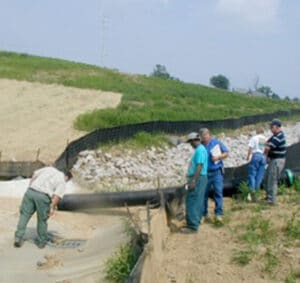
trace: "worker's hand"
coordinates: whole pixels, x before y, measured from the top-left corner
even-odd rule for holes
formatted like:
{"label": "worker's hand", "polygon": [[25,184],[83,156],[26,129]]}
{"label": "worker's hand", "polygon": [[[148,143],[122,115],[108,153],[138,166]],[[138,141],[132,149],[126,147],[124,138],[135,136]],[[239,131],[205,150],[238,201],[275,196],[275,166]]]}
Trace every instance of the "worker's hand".
{"label": "worker's hand", "polygon": [[190,183],[189,181],[188,188],[192,190],[196,188],[194,187],[196,186],[195,181],[191,181]]}
{"label": "worker's hand", "polygon": [[52,217],[55,213],[55,209],[52,207],[50,207],[49,214],[48,213],[48,218]]}

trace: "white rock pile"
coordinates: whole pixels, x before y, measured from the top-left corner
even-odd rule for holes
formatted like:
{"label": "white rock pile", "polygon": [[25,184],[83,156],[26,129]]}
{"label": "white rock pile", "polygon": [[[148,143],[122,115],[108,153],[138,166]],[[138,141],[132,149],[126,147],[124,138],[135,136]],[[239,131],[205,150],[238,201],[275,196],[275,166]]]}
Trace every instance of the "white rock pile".
{"label": "white rock pile", "polygon": [[[112,191],[135,190],[148,189],[160,187],[175,186],[184,183],[189,160],[193,152],[193,150],[189,144],[183,143],[176,146],[153,147],[141,151],[127,150],[121,151],[114,151],[113,147],[109,152],[105,152],[100,149],[96,150],[85,150],[80,153],[77,163],[74,165],[73,170],[81,184],[96,191]],[[221,134],[218,138],[228,147],[230,154],[228,158],[224,161],[226,167],[234,167],[246,163],[246,157],[249,139],[256,132],[252,131],[248,134],[239,134],[235,136],[228,136]],[[286,136],[288,145],[296,143],[300,141],[300,123],[287,125],[283,129]],[[264,133],[268,138],[271,134],[267,127]]]}

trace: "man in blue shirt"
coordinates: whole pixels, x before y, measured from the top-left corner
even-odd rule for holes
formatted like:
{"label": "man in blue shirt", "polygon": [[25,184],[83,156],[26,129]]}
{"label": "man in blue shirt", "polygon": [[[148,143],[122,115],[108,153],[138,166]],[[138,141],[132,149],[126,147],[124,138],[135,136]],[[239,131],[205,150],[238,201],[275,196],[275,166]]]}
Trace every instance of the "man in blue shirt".
{"label": "man in blue shirt", "polygon": [[267,155],[269,162],[265,177],[266,183],[267,202],[272,205],[276,204],[276,198],[278,187],[278,182],[280,175],[284,169],[286,157],[286,142],[284,134],[281,128],[281,121],[276,119],[271,122],[270,129],[273,135],[267,142],[265,149],[265,154]]}
{"label": "man in blue shirt", "polygon": [[222,160],[228,156],[228,150],[226,146],[220,141],[212,137],[208,129],[203,127],[200,132],[202,143],[206,149],[208,154],[208,181],[205,194],[203,216],[207,221],[211,221],[208,215],[208,198],[211,187],[213,187],[214,191],[213,196],[215,203],[215,211],[216,221],[222,222],[223,208],[223,189],[224,169],[224,165]]}
{"label": "man in blue shirt", "polygon": [[186,233],[196,233],[201,222],[202,215],[203,211],[204,199],[205,191],[207,183],[207,153],[203,145],[201,144],[199,134],[195,133],[189,133],[187,140],[195,150],[189,165],[187,177],[188,177],[187,191],[186,200],[186,217],[187,227],[181,228],[181,232]]}

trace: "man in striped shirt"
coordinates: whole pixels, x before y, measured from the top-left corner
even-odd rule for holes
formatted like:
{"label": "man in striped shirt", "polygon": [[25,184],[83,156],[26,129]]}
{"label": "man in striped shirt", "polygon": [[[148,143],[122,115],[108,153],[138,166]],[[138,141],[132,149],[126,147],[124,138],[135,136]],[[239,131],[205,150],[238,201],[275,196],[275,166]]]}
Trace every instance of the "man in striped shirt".
{"label": "man in striped shirt", "polygon": [[267,202],[271,204],[276,204],[276,198],[278,187],[278,182],[280,175],[284,169],[286,156],[286,142],[284,134],[281,128],[281,120],[274,119],[271,123],[270,128],[273,135],[271,137],[267,142],[265,149],[265,153],[268,157],[269,163],[266,173],[266,184]]}

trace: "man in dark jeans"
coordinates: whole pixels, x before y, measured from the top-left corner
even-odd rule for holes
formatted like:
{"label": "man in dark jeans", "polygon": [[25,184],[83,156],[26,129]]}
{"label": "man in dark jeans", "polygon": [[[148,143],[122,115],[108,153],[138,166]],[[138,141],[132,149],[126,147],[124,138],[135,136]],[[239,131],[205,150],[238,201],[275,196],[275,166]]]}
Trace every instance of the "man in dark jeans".
{"label": "man in dark jeans", "polygon": [[46,245],[48,240],[47,229],[47,219],[54,214],[54,210],[61,199],[65,191],[65,183],[72,178],[72,174],[69,172],[65,174],[53,167],[45,167],[34,172],[33,176],[30,181],[28,190],[26,192],[23,198],[20,210],[20,216],[15,235],[15,239],[14,246],[18,248],[22,246],[23,240],[27,225],[32,215],[37,211],[37,231],[38,237],[36,243],[39,248],[44,248]]}
{"label": "man in dark jeans", "polygon": [[286,155],[286,143],[285,136],[281,128],[281,120],[275,119],[271,122],[270,127],[271,131],[273,134],[267,142],[265,149],[265,154],[267,155],[269,162],[268,167],[266,173],[266,199],[269,204],[274,205],[276,204],[276,198],[278,187],[278,181],[283,170],[285,165]]}
{"label": "man in dark jeans", "polygon": [[224,167],[223,161],[228,155],[228,150],[226,146],[222,142],[217,139],[212,137],[209,130],[206,128],[201,128],[200,131],[201,139],[202,143],[206,149],[208,154],[208,181],[206,189],[205,196],[203,216],[205,221],[210,222],[211,220],[208,214],[208,201],[209,193],[212,186],[213,188],[213,196],[215,203],[215,221],[222,222],[223,210],[223,178],[224,180],[223,165]]}

